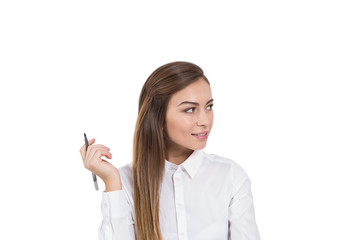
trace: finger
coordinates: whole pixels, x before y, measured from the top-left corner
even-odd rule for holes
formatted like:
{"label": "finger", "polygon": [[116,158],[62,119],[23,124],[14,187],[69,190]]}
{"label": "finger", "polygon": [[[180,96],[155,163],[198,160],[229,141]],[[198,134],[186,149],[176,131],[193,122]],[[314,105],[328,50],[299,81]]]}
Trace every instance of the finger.
{"label": "finger", "polygon": [[80,153],[83,160],[84,160],[85,152],[85,147],[84,146],[80,148]]}
{"label": "finger", "polygon": [[87,144],[91,145],[95,142],[95,138],[93,138],[87,142],[89,143]]}
{"label": "finger", "polygon": [[88,152],[87,153],[86,160],[85,158],[84,163],[85,167],[94,166],[95,166],[101,162],[105,159],[100,158],[103,156],[108,157],[106,158],[110,159],[112,158],[112,154],[108,151],[104,149],[100,148],[96,148],[98,149],[92,149],[92,151]]}
{"label": "finger", "polygon": [[108,148],[103,145],[100,144],[98,145],[89,146],[88,150],[86,151],[85,156],[86,159],[90,159],[94,158],[94,155],[100,153],[107,153],[112,154],[109,152],[109,148]]}
{"label": "finger", "polygon": [[89,151],[86,151],[85,148],[81,148],[80,151],[81,156],[83,161],[85,160],[86,156],[87,155]]}
{"label": "finger", "polygon": [[[110,149],[111,148],[104,146],[106,145],[100,144],[94,144],[96,145],[92,145],[91,148],[101,148],[105,149],[109,151]],[[89,148],[88,149],[89,151]]]}
{"label": "finger", "polygon": [[[94,137],[93,140],[92,138],[89,142],[88,140],[88,145],[92,145],[95,141]],[[86,149],[86,144],[82,145],[82,147],[80,149],[80,153],[82,150],[83,149],[87,150]]]}
{"label": "finger", "polygon": [[[86,151],[86,144],[84,144],[80,149],[80,153],[83,160],[84,160],[86,153],[87,149]],[[95,138],[93,138],[89,141],[88,142],[88,146],[92,145],[95,141]],[[89,146],[88,149],[89,151]]]}
{"label": "finger", "polygon": [[102,149],[97,149],[95,153],[95,155],[99,157],[99,158],[103,156],[104,156],[109,159],[113,158],[112,157],[112,155],[108,150]]}
{"label": "finger", "polygon": [[96,150],[98,149],[102,149],[108,151],[111,149],[101,144],[97,144],[95,145],[89,146],[87,151],[84,154],[84,159],[89,158],[93,158],[93,156]]}

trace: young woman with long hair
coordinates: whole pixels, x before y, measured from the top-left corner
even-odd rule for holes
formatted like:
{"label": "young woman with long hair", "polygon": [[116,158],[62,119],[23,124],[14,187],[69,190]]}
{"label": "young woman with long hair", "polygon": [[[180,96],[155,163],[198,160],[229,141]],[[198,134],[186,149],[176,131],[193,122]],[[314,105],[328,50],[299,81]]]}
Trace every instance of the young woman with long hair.
{"label": "young woman with long hair", "polygon": [[140,94],[138,114],[133,141],[133,162],[117,169],[110,163],[100,157],[112,158],[109,148],[101,144],[93,144],[96,140],[91,138],[87,152],[84,144],[80,150],[85,167],[103,180],[106,188],[102,195],[102,202],[101,206],[103,219],[98,231],[99,239],[106,240],[135,239],[140,240],[201,239],[208,240],[212,239],[259,240],[260,236],[255,219],[255,213],[249,178],[245,172],[235,161],[213,154],[209,154],[203,151],[213,123],[213,100],[209,82],[201,68],[192,63],[179,61],[166,64],[155,70],[147,79]]}

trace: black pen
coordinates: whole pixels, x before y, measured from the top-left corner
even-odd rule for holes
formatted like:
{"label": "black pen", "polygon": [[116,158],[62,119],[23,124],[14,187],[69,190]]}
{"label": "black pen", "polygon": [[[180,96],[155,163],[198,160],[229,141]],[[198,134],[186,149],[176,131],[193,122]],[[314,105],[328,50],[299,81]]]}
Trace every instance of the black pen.
{"label": "black pen", "polygon": [[[95,174],[93,172],[92,174],[93,180],[95,187],[96,190],[100,189],[98,187],[97,178]],[[86,152],[88,148],[89,143],[88,145],[88,140],[85,133],[84,134],[85,143],[86,147]]]}

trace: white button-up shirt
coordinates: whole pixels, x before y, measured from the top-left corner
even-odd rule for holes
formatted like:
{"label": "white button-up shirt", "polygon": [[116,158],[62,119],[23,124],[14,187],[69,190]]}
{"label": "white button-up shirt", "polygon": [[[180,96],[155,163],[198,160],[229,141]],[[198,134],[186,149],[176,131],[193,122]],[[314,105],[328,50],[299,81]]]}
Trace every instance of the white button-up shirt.
{"label": "white button-up shirt", "polygon": [[[160,192],[159,215],[161,232],[164,240],[224,240],[228,239],[237,240],[260,240],[259,232],[257,227],[250,180],[245,171],[235,161],[213,154],[208,154],[201,150],[195,150],[182,164],[177,165],[165,160],[165,172]],[[99,240],[122,240],[127,239],[136,240],[134,216],[133,183],[131,163],[119,168],[122,184],[122,190],[106,192],[102,192],[102,202],[101,207],[103,219],[98,231]]]}

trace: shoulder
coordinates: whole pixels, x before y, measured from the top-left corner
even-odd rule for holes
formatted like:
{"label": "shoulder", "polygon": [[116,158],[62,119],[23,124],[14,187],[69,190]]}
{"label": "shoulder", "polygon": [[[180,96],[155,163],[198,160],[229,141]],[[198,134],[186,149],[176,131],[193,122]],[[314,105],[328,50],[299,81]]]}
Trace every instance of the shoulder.
{"label": "shoulder", "polygon": [[202,151],[202,154],[205,160],[205,162],[209,162],[211,164],[219,165],[223,165],[229,168],[229,170],[230,170],[237,174],[242,174],[240,175],[246,174],[245,170],[239,164],[239,163],[232,159],[222,156],[215,154],[206,153],[205,151]]}
{"label": "shoulder", "polygon": [[238,184],[243,183],[246,181],[250,181],[248,175],[242,166],[236,161],[230,158],[222,156],[215,154],[210,154],[203,151],[202,150],[202,154],[204,158],[203,164],[207,165],[205,164],[211,165],[217,170],[224,169],[231,179],[234,184]]}

